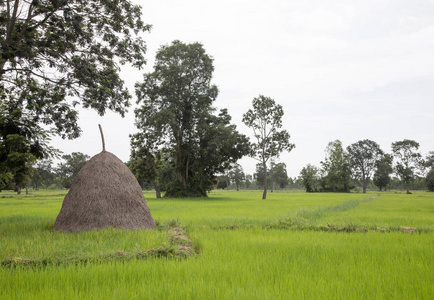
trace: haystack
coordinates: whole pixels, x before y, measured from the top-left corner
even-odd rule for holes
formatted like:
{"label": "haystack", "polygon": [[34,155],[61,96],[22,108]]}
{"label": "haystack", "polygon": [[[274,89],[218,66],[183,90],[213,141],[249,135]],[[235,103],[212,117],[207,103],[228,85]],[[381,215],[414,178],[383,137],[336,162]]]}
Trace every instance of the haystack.
{"label": "haystack", "polygon": [[140,186],[135,177],[122,161],[113,154],[106,151],[104,150],[90,159],[82,168],[73,180],[69,191],[65,197],[63,203],[61,210],[54,224],[54,229],[61,231],[79,231],[114,227],[128,229],[150,229],[156,227],[145,199]]}

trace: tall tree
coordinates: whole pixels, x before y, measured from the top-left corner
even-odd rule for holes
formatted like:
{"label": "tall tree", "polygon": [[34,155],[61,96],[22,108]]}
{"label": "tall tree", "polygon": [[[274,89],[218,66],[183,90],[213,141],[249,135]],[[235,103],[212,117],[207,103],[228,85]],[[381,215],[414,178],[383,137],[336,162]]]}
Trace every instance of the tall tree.
{"label": "tall tree", "polygon": [[251,143],[251,150],[250,155],[261,163],[264,173],[264,189],[262,199],[266,199],[268,186],[267,177],[267,163],[271,158],[278,157],[284,150],[289,152],[296,146],[289,142],[290,136],[288,132],[284,129],[280,130],[282,126],[282,118],[284,114],[282,106],[278,104],[271,98],[261,95],[252,101],[253,109],[249,109],[243,116],[242,122],[252,129],[254,134],[255,142]]}
{"label": "tall tree", "polygon": [[360,179],[362,185],[363,193],[366,193],[368,182],[371,176],[375,169],[377,161],[381,158],[384,153],[376,142],[366,139],[365,140],[361,140],[347,147],[347,151],[353,168],[353,174]]}
{"label": "tall tree", "polygon": [[392,143],[392,152],[395,159],[395,170],[396,174],[400,177],[401,181],[405,183],[406,187],[407,194],[410,194],[409,185],[415,178],[418,175],[423,163],[422,156],[418,151],[419,147],[419,143],[413,140],[404,139],[404,140]]}
{"label": "tall tree", "polygon": [[389,154],[385,154],[381,159],[377,161],[376,166],[376,170],[374,174],[373,180],[374,184],[380,189],[380,192],[383,188],[386,189],[391,180],[390,175],[393,171],[392,162],[393,164],[393,157]]}
{"label": "tall tree", "polygon": [[351,163],[347,153],[346,154],[342,145],[341,141],[336,140],[329,143],[326,148],[326,156],[325,160],[321,162],[322,166],[322,171],[324,175],[323,179],[323,190],[330,190],[334,192],[350,192],[350,190],[353,186],[352,182]]}
{"label": "tall tree", "polygon": [[301,170],[300,174],[300,178],[304,187],[306,190],[306,192],[318,192],[320,189],[320,181],[319,170],[316,166],[309,164]]}
{"label": "tall tree", "polygon": [[[77,106],[94,109],[102,116],[107,109],[120,113],[123,117],[131,97],[120,77],[120,65],[128,63],[134,67],[141,68],[145,63],[146,46],[139,34],[149,31],[150,27],[141,21],[141,8],[126,0],[108,0],[104,1],[90,0],[58,0],[54,1],[42,0],[36,1],[9,0],[0,2],[0,97],[1,109],[0,118],[6,119],[9,127],[15,127],[15,133],[25,139],[27,144],[31,146],[40,141],[39,146],[44,148],[47,140],[45,135],[55,133],[64,138],[77,138],[81,131],[77,123],[78,117]],[[29,157],[35,153],[23,147],[17,154]],[[7,138],[1,138],[0,143],[7,148]],[[7,171],[1,170],[0,178],[8,177]]]}
{"label": "tall tree", "polygon": [[226,109],[222,109],[218,115],[214,114],[216,110],[212,105],[218,94],[217,86],[211,84],[212,74],[214,70],[212,58],[206,54],[202,45],[198,43],[186,44],[175,40],[171,45],[161,47],[157,53],[153,72],[144,75],[144,82],[136,84],[136,92],[140,106],[136,111],[136,125],[141,134],[147,135],[158,148],[172,151],[174,167],[177,180],[168,186],[165,197],[206,196],[207,191],[213,188],[215,181],[215,174],[221,173],[240,158],[247,153],[247,138],[236,131],[236,126],[229,123],[231,119]]}

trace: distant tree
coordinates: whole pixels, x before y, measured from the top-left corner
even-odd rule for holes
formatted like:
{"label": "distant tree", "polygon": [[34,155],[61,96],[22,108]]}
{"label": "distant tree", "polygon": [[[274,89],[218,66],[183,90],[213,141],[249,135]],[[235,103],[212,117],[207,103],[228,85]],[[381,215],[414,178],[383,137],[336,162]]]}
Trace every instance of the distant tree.
{"label": "distant tree", "polygon": [[31,184],[37,189],[35,190],[39,190],[40,186],[47,188],[54,183],[54,181],[56,174],[54,173],[53,166],[53,160],[51,159],[43,159],[45,160],[40,160],[36,162],[33,166],[35,172],[32,173],[31,178]]}
{"label": "distant tree", "polygon": [[355,177],[359,178],[362,184],[363,193],[366,193],[368,182],[373,172],[374,172],[377,161],[382,157],[383,153],[379,146],[376,142],[367,139],[356,142],[347,147],[347,151],[349,156]]}
{"label": "distant tree", "polygon": [[62,158],[64,162],[59,164],[57,172],[61,178],[61,182],[64,188],[70,188],[72,181],[84,165],[91,157],[80,152],[74,152],[69,155],[63,155]]}
{"label": "distant tree", "polygon": [[426,180],[426,184],[429,191],[434,192],[434,168],[427,173]]}
{"label": "distant tree", "polygon": [[350,190],[353,186],[352,179],[351,167],[351,163],[347,153],[343,149],[341,141],[336,140],[329,143],[325,150],[326,154],[325,160],[321,162],[322,167],[322,171],[324,175],[322,179],[323,183],[323,190],[329,190],[335,192],[350,192]]}
{"label": "distant tree", "polygon": [[282,162],[278,163],[271,163],[273,164],[271,168],[272,170],[272,181],[275,185],[281,189],[284,189],[289,183],[286,167],[286,164]]}
{"label": "distant tree", "polygon": [[429,191],[433,192],[434,190],[434,151],[430,151],[426,157],[425,162],[425,166],[428,170],[428,172],[426,176],[426,184]]}
{"label": "distant tree", "polygon": [[392,162],[394,161],[392,156],[388,154],[385,154],[381,159],[377,161],[376,166],[376,170],[373,177],[373,181],[374,183],[380,190],[380,192],[383,188],[386,189],[391,180],[390,174],[391,175],[393,171]]}
{"label": "distant tree", "polygon": [[230,180],[228,175],[219,175],[221,176],[217,176],[217,189],[229,189],[230,184]]}
{"label": "distant tree", "polygon": [[429,151],[427,155],[426,156],[424,163],[424,165],[428,170],[430,169],[434,169],[434,151]]}
{"label": "distant tree", "polygon": [[204,197],[214,186],[216,175],[225,171],[229,166],[247,153],[248,140],[245,136],[238,133],[235,125],[230,124],[231,118],[228,114],[226,109],[222,109],[218,115],[214,114],[216,110],[212,105],[218,94],[217,86],[211,84],[212,74],[214,70],[213,60],[199,43],[185,44],[179,41],[175,41],[170,45],[161,47],[157,53],[153,72],[145,74],[143,82],[136,84],[136,92],[140,106],[135,112],[136,116],[136,124],[140,133],[152,137],[152,142],[157,144],[159,148],[173,155],[173,163],[176,180],[167,186],[165,197]]}
{"label": "distant tree", "polygon": [[392,143],[392,152],[395,159],[395,170],[396,174],[400,177],[401,181],[405,183],[407,192],[407,194],[410,194],[409,188],[409,184],[414,180],[416,176],[419,172],[421,168],[423,163],[421,154],[417,150],[419,149],[419,145],[416,141],[412,140],[405,139],[405,140]]}
{"label": "distant tree", "polygon": [[319,171],[320,171],[316,166],[309,164],[301,170],[300,175],[301,180],[303,185],[306,190],[306,192],[318,192],[320,189],[320,180]]}
{"label": "distant tree", "polygon": [[232,167],[232,168],[229,173],[229,177],[233,183],[235,183],[237,191],[239,191],[239,189],[245,179],[245,174],[244,174],[242,166],[238,164],[234,164]]}
{"label": "distant tree", "polygon": [[286,130],[279,130],[282,126],[282,118],[284,114],[282,106],[278,104],[271,98],[261,95],[258,97],[253,99],[253,109],[249,109],[243,116],[243,123],[252,129],[254,134],[255,142],[251,143],[251,151],[250,155],[262,164],[264,175],[264,180],[263,185],[264,189],[262,199],[266,199],[268,186],[267,177],[267,162],[272,158],[278,157],[284,150],[289,152],[296,146],[289,142],[290,136]]}
{"label": "distant tree", "polygon": [[250,189],[252,187],[253,181],[253,175],[251,174],[246,174],[245,177],[245,182],[244,180],[245,188]]}

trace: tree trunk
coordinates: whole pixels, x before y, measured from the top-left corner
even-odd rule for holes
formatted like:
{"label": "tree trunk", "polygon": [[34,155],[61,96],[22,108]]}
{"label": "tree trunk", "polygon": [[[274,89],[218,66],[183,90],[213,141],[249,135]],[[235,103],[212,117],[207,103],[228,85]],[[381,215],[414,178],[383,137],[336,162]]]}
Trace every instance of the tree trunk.
{"label": "tree trunk", "polygon": [[154,180],[150,180],[150,182],[154,189],[156,193],[156,197],[157,199],[161,198],[161,193],[157,185]]}
{"label": "tree trunk", "polygon": [[20,195],[21,193],[21,187],[17,186],[17,194]]}
{"label": "tree trunk", "polygon": [[366,193],[367,185],[367,180],[365,179],[364,178],[362,183],[363,193]]}
{"label": "tree trunk", "polygon": [[30,194],[29,193],[28,185],[26,185],[26,195]]}
{"label": "tree trunk", "polygon": [[406,182],[406,192],[407,194],[411,194],[409,190],[409,184],[410,183]]}
{"label": "tree trunk", "polygon": [[266,163],[264,159],[263,161],[264,177],[264,189],[262,199],[265,200],[267,195],[268,183],[267,178],[267,174]]}

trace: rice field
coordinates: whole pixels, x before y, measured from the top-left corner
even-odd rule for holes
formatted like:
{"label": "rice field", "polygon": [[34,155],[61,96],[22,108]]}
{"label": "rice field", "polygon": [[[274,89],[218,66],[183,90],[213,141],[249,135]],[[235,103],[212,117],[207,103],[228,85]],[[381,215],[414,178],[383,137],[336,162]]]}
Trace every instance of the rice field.
{"label": "rice field", "polygon": [[[68,234],[51,231],[66,191],[41,191],[18,197],[8,191],[0,194],[0,299],[431,299],[434,292],[434,194],[421,192],[410,195],[399,193],[337,194],[333,193],[315,194],[287,192],[269,193],[267,200],[261,200],[261,191],[212,192],[208,199],[156,199],[152,193],[145,194],[153,216],[159,225],[159,230],[143,231],[129,231],[110,229],[94,232]],[[191,242],[193,251],[178,256],[179,243],[174,242],[172,228],[182,227]],[[126,253],[142,253],[151,249],[165,255],[134,255],[126,257]],[[37,264],[20,264],[27,261],[38,262]],[[4,263],[13,261],[16,265]]]}

